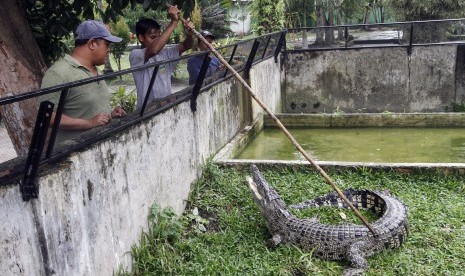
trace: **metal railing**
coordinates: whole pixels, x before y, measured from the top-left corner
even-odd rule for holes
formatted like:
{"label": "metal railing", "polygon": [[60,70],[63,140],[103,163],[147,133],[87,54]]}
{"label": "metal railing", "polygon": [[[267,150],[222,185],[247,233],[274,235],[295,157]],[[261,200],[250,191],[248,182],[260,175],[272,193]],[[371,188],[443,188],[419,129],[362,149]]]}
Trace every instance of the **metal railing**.
{"label": "metal railing", "polygon": [[413,46],[417,46],[437,44],[458,44],[465,43],[465,18],[457,19],[435,20],[368,24],[362,24],[330,26],[299,28],[288,29],[287,42],[287,50],[297,50],[346,49],[376,47],[406,47],[410,54]]}
{"label": "metal railing", "polygon": [[[225,69],[218,70],[209,80],[205,81],[209,51],[205,51],[161,62],[151,63],[136,67],[80,80],[51,87],[22,93],[12,96],[0,98],[0,107],[52,93],[60,93],[60,100],[55,110],[53,103],[46,101],[40,103],[35,125],[27,157],[23,164],[23,171],[18,170],[6,175],[0,171],[0,185],[13,177],[17,177],[18,173],[25,173],[19,187],[24,201],[36,198],[38,194],[36,179],[39,167],[69,155],[70,153],[83,148],[98,141],[123,130],[147,118],[155,115],[180,102],[190,100],[192,112],[196,111],[196,99],[200,92],[205,90],[216,84],[232,77]],[[98,132],[78,143],[54,153],[55,141],[63,112],[66,96],[71,88],[103,80],[112,79],[138,71],[150,68],[154,68],[147,94],[149,95],[158,72],[158,68],[164,64],[186,60],[195,56],[204,56],[204,63],[195,84],[162,99],[158,99],[154,104],[149,105],[147,96],[144,100],[143,106],[139,110],[120,120],[119,124],[111,124],[107,127],[100,127]],[[284,44],[285,31],[279,31],[217,48],[218,52],[222,54],[238,72],[243,72],[247,75],[252,65],[272,57],[276,58]],[[52,126],[49,126],[51,116],[55,111],[55,120]],[[160,104],[168,100],[169,104],[165,105]],[[45,154],[42,152],[46,148]]]}
{"label": "metal railing", "polygon": [[[218,70],[212,77],[205,78],[208,62],[209,50],[166,61],[147,64],[135,68],[127,69],[52,87],[26,92],[12,96],[0,98],[0,107],[52,93],[60,93],[60,99],[56,109],[51,102],[41,102],[27,157],[22,164],[23,170],[17,169],[8,174],[3,171],[0,163],[0,186],[20,173],[24,174],[20,189],[24,200],[37,197],[38,191],[35,182],[39,167],[67,156],[72,152],[82,149],[87,146],[121,131],[150,117],[162,112],[178,103],[189,100],[192,112],[196,111],[196,101],[198,94],[216,84],[232,77],[225,69]],[[465,43],[465,19],[439,20],[369,24],[347,25],[292,29],[280,31],[216,48],[239,73],[243,72],[246,78],[252,65],[272,57],[276,60],[281,50],[288,51],[336,50],[366,47],[406,47],[410,54],[413,46],[422,45],[460,43]],[[120,120],[120,123],[111,123],[106,127],[101,127],[95,134],[87,136],[82,140],[56,152],[55,147],[55,140],[63,111],[64,101],[68,92],[71,88],[103,80],[112,79],[138,71],[154,67],[153,73],[148,91],[151,91],[159,66],[173,62],[180,62],[194,56],[204,56],[203,65],[195,84],[149,105],[146,97],[141,109]],[[322,37],[334,37],[330,45],[317,40]],[[55,123],[49,128],[51,112],[56,112]],[[305,32],[308,36],[308,45],[302,46],[302,36]],[[46,151],[42,153],[45,147]]]}

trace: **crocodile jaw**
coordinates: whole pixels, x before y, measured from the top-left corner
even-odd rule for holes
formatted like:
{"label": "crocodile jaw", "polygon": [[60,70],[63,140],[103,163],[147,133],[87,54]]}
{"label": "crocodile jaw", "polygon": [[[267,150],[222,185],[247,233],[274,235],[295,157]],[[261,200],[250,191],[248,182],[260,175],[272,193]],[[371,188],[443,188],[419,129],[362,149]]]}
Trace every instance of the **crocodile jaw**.
{"label": "crocodile jaw", "polygon": [[258,190],[256,185],[253,180],[251,176],[247,177],[248,184],[250,189],[253,193],[253,196],[260,201],[263,199]]}

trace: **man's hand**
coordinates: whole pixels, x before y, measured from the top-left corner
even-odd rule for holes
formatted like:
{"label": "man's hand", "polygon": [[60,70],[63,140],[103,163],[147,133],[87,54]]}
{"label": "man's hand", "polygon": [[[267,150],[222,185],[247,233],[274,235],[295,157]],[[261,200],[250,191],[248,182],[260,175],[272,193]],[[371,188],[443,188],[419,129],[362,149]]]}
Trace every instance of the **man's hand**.
{"label": "man's hand", "polygon": [[190,18],[187,18],[189,19],[183,21],[183,26],[185,34],[189,36],[193,36],[194,35],[194,31],[193,31],[195,28],[194,23],[190,21]]}
{"label": "man's hand", "polygon": [[179,17],[180,11],[177,6],[178,5],[171,5],[167,4],[168,8],[168,16],[171,20],[172,21],[179,21]]}
{"label": "man's hand", "polygon": [[126,116],[126,111],[120,107],[115,107],[111,113],[111,118],[119,118],[124,116],[125,114]]}
{"label": "man's hand", "polygon": [[92,128],[105,125],[110,122],[111,118],[110,114],[102,113],[100,113],[98,114],[89,120],[89,129]]}

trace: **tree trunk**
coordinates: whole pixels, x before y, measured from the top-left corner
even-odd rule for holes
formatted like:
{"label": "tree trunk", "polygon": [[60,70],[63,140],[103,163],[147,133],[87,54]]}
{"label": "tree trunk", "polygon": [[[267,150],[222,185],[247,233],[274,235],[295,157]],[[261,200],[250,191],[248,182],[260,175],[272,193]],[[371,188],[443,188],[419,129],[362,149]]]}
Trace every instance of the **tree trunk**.
{"label": "tree trunk", "polygon": [[[322,5],[321,0],[317,0],[316,3],[315,10],[317,19],[316,23],[317,27],[321,26],[325,26],[325,22],[324,11]],[[324,29],[322,28],[317,28],[316,31],[316,35],[315,44],[318,45],[324,45]]]}
{"label": "tree trunk", "polygon": [[109,73],[114,72],[114,71],[111,65],[110,61],[110,57],[108,57],[105,61],[103,72],[105,73]]}
{"label": "tree trunk", "polygon": [[[45,63],[37,43],[26,20],[25,13],[21,6],[21,1],[13,0],[3,0],[0,12],[0,97],[16,95],[36,89],[40,86],[40,82],[46,67]],[[37,100],[35,98],[0,107],[1,115],[13,144],[18,155],[23,155],[27,153],[37,112]]]}
{"label": "tree trunk", "polygon": [[[366,8],[366,10],[364,18],[364,22],[362,23],[367,24],[369,23],[370,9],[368,8]],[[367,27],[366,25],[364,28],[365,31],[368,31],[369,29],[368,25]]]}
{"label": "tree trunk", "polygon": [[380,14],[381,20],[380,18],[381,23],[384,23],[385,21],[385,15],[384,8],[382,5],[380,8]]}
{"label": "tree trunk", "polygon": [[[339,27],[338,30],[337,40],[339,40],[339,41],[344,39],[344,29],[343,27]],[[339,26],[343,24],[342,23],[339,15],[337,18],[337,23],[335,23]]]}
{"label": "tree trunk", "polygon": [[[325,31],[325,39],[326,45],[333,45],[334,43],[334,29],[332,28],[326,28]],[[326,26],[334,26],[334,7],[331,5],[329,5],[328,16],[327,22]]]}
{"label": "tree trunk", "polygon": [[304,26],[303,32],[302,45],[302,49],[308,49],[308,42],[307,29],[305,29],[307,26],[306,19],[306,15],[305,11],[306,11],[305,5],[305,1],[303,1],[303,8],[302,12],[303,16],[303,28]]}

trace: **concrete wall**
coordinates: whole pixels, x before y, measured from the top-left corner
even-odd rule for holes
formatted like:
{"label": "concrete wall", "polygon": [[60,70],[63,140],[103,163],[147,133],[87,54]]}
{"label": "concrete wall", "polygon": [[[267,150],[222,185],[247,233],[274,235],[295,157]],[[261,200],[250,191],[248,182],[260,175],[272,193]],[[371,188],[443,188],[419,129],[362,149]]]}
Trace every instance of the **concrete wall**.
{"label": "concrete wall", "polygon": [[407,53],[406,48],[374,48],[331,51],[290,52],[284,64],[285,69],[283,109],[283,113],[331,113],[340,111],[349,113],[364,112],[438,112],[445,111],[446,107],[450,108],[452,102],[458,102],[462,101],[464,76],[463,71],[463,58],[457,58],[458,45],[439,45],[435,46],[414,47],[410,57]]}
{"label": "concrete wall", "polygon": [[[130,265],[130,247],[138,242],[142,230],[147,228],[147,216],[151,205],[155,202],[163,207],[170,206],[178,213],[182,212],[189,194],[191,183],[200,176],[202,165],[225,145],[252,119],[260,113],[250,104],[250,98],[233,78],[200,94],[197,100],[197,113],[191,113],[188,101],[180,103],[158,115],[131,127],[107,139],[92,145],[85,150],[78,152],[56,164],[49,171],[42,171],[39,180],[39,198],[28,202],[22,202],[17,181],[0,186],[0,225],[1,235],[0,262],[0,275],[44,275],[48,274],[65,275],[109,275],[121,265],[125,267]],[[280,74],[279,66],[274,64],[274,58],[255,65],[251,72],[251,86],[262,95],[268,95],[265,101],[274,109],[278,106],[279,97],[271,96],[273,94],[280,95],[279,76],[271,79],[278,82],[273,85],[267,76]]]}
{"label": "concrete wall", "polygon": [[[233,78],[213,87],[198,96],[196,114],[190,111],[189,102],[182,102],[160,114],[135,125],[105,140],[99,142],[53,165],[46,171],[42,171],[39,180],[39,198],[28,202],[22,202],[17,181],[0,185],[0,275],[109,275],[121,265],[130,265],[130,248],[139,241],[141,231],[147,227],[147,216],[151,205],[155,202],[163,207],[170,206],[178,213],[182,212],[189,194],[191,183],[199,177],[203,163],[216,153],[247,125],[259,125],[261,109]],[[415,47],[411,57],[406,56],[406,48],[364,49],[346,51],[289,53],[282,73],[280,64],[275,64],[273,57],[252,67],[250,83],[254,92],[274,112],[306,113],[319,112],[333,113],[338,110],[346,112],[402,112],[443,111],[444,106],[464,95],[465,87],[463,58],[465,53],[460,46],[445,46]],[[287,91],[281,95],[283,86]]]}
{"label": "concrete wall", "polygon": [[[282,108],[282,104],[281,100],[282,96],[281,87],[281,74],[280,63],[268,62],[258,63],[254,68],[254,70],[250,72],[250,77],[251,79],[250,84],[253,89],[253,92],[262,100],[264,104],[274,112],[281,112]],[[263,110],[256,101],[252,101],[253,118],[256,118]]]}

